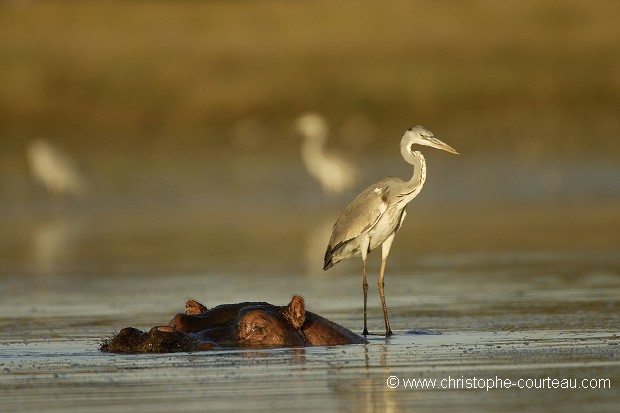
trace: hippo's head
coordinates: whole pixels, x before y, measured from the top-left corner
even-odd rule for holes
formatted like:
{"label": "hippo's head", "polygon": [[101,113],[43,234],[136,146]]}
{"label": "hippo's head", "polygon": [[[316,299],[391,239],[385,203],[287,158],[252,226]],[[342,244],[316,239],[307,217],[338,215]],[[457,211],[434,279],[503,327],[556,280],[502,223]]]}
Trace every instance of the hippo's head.
{"label": "hippo's head", "polygon": [[256,306],[249,306],[242,309],[239,313],[236,319],[236,328],[234,332],[235,341],[238,345],[257,346],[294,346],[298,345],[302,346],[308,344],[301,329],[305,319],[305,306],[303,298],[295,295],[287,307],[274,307],[266,308],[260,305]]}

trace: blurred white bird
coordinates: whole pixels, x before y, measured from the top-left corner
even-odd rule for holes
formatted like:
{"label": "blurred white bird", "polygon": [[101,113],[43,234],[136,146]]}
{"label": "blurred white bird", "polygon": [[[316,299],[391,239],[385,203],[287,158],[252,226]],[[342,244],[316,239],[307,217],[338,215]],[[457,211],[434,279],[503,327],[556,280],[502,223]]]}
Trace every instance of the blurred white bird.
{"label": "blurred white bird", "polygon": [[37,139],[30,143],[27,152],[31,172],[35,179],[41,183],[52,197],[77,196],[83,194],[86,188],[85,181],[74,165],[71,159],[65,154],[55,147],[48,141],[41,139]]}
{"label": "blurred white bird", "polygon": [[328,134],[328,128],[324,119],[319,115],[315,113],[308,113],[299,117],[297,121],[297,128],[304,137],[301,154],[303,163],[311,176],[318,180],[324,192],[338,194],[352,187],[357,181],[359,174],[358,170],[351,164],[339,155],[335,153],[326,153],[324,148]]}

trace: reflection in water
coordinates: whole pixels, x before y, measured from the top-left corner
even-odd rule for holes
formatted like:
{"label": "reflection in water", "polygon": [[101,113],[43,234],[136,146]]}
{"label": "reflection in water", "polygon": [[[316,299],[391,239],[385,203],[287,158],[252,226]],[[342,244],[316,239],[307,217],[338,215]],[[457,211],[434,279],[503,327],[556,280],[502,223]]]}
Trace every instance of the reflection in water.
{"label": "reflection in water", "polygon": [[[378,375],[374,372],[371,373],[367,367],[369,377],[374,378],[374,392],[376,395],[377,400],[372,404],[373,409],[368,411],[376,412],[379,411],[392,412],[401,411],[396,404],[395,394],[392,389],[388,388],[385,384],[389,376],[392,374],[391,369],[388,363],[388,355],[389,349],[388,344],[389,338],[385,343],[378,346],[380,350],[380,367],[382,374],[381,376],[377,377]],[[377,378],[379,378],[379,382],[377,382]],[[403,409],[406,406],[402,406]]]}
{"label": "reflection in water", "polygon": [[[348,411],[365,413],[388,412],[396,412],[410,406],[397,405],[396,392],[385,385],[387,378],[394,373],[388,363],[389,343],[382,338],[378,344],[372,337],[370,344],[360,345],[363,350],[363,359],[360,357],[356,358],[353,373],[342,372],[342,364],[336,363],[329,368],[328,375],[328,386],[331,392],[339,398],[340,403],[338,411]],[[355,356],[361,356],[358,350]],[[397,354],[392,354],[397,358]]]}
{"label": "reflection in water", "polygon": [[81,218],[64,214],[59,214],[49,216],[43,221],[33,228],[31,241],[32,257],[35,270],[38,274],[47,275],[51,275],[56,274],[61,267],[61,264],[69,262],[73,259],[73,252],[77,245],[79,237],[82,231],[83,223]]}

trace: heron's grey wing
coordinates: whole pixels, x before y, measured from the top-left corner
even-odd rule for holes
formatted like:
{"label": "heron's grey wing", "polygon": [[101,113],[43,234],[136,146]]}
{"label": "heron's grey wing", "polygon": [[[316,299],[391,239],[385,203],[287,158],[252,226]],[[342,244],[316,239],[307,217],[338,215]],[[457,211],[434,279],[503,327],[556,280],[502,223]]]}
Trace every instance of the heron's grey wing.
{"label": "heron's grey wing", "polygon": [[350,241],[367,232],[373,228],[388,208],[390,204],[390,184],[395,178],[386,178],[368,187],[355,198],[344,210],[334,225],[328,247],[326,252],[325,261],[328,262],[331,255],[345,244]]}

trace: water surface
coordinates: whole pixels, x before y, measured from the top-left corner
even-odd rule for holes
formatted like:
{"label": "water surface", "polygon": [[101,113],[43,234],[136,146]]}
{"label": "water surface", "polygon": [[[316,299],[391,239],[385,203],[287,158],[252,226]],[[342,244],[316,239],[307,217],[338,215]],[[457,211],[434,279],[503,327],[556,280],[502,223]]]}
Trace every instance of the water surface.
{"label": "water surface", "polygon": [[[517,196],[481,202],[432,190],[409,210],[408,217],[392,248],[386,279],[386,294],[394,337],[382,338],[383,320],[375,284],[379,255],[370,254],[369,329],[374,333],[368,345],[220,351],[154,355],[111,355],[98,350],[101,341],[127,325],[143,329],[168,322],[190,296],[209,306],[244,301],[265,301],[284,306],[295,293],[305,296],[307,308],[358,332],[363,324],[360,260],[345,261],[324,273],[320,266],[330,227],[347,195],[330,200],[319,195],[310,180],[305,187],[283,192],[250,186],[223,185],[216,196],[208,191],[180,199],[106,197],[52,208],[43,201],[4,208],[1,217],[4,233],[0,243],[0,401],[1,411],[94,412],[131,410],[148,412],[260,410],[347,411],[559,411],[600,412],[617,410],[620,379],[620,264],[618,202],[610,195],[593,201],[571,196],[569,203],[550,197],[534,202],[514,202]],[[533,386],[545,379],[599,380],[595,389],[480,388],[408,389],[414,379],[443,380],[509,380]],[[258,174],[276,178],[276,188],[300,177],[271,173],[271,165]]]}

